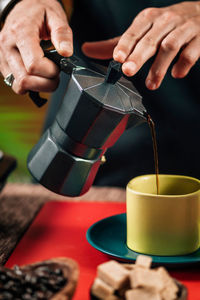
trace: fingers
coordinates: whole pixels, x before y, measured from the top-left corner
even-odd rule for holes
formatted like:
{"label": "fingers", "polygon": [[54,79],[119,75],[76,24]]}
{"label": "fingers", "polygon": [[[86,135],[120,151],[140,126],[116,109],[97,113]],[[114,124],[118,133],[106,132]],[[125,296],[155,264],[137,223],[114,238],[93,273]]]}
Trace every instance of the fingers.
{"label": "fingers", "polygon": [[150,58],[156,55],[155,60],[150,70],[146,80],[146,85],[148,88],[153,90],[159,87],[170,65],[181,49],[185,48],[182,52],[178,61],[172,69],[172,75],[179,78],[184,77],[199,58],[200,47],[199,43],[200,35],[200,21],[199,12],[200,4],[197,5],[193,2],[189,4],[184,2],[167,7],[159,8],[149,8],[144,10],[136,17],[131,25],[125,33],[123,34],[113,52],[113,58],[122,63],[122,70],[125,75],[130,76],[134,76]]}
{"label": "fingers", "polygon": [[64,11],[61,7],[59,3],[57,3],[58,9],[54,11],[50,10],[47,10],[46,14],[47,22],[50,32],[51,40],[56,49],[59,53],[60,55],[68,57],[72,55],[73,53],[73,44],[72,31],[68,23],[66,15]]}
{"label": "fingers", "polygon": [[173,66],[172,71],[172,76],[175,78],[182,78],[186,76],[192,67],[200,57],[200,37],[196,37],[186,46],[180,55],[180,56],[176,64]]}
{"label": "fingers", "polygon": [[20,78],[20,81],[18,78],[14,81],[13,86],[13,90],[18,94],[25,94],[28,90],[39,92],[45,92],[49,93],[55,91],[59,84],[59,78],[50,79],[38,77],[36,76],[29,76],[25,75],[25,76]]}
{"label": "fingers", "polygon": [[[152,90],[157,89],[160,85],[171,63],[182,47],[188,43],[195,36],[197,32],[193,26],[189,26],[187,23],[179,27],[174,30],[168,35],[166,37],[162,42],[158,53],[146,79],[146,85],[148,88]],[[195,61],[192,63],[194,64],[198,58],[195,57]],[[179,64],[183,62],[183,57],[179,63]]]}
{"label": "fingers", "polygon": [[12,89],[18,94],[24,94],[29,90],[41,92],[50,92],[54,91],[57,87],[59,83],[59,79],[58,77],[51,79],[46,78],[37,76],[29,75],[27,73],[20,55],[18,51],[16,49],[12,49],[10,57],[8,61],[5,60],[1,60],[1,71],[4,77],[5,78],[8,74],[12,73],[13,74],[15,79],[13,83]]}
{"label": "fingers", "polygon": [[[40,45],[41,40],[53,38],[52,40],[60,54],[67,56],[72,55],[73,48],[72,45],[72,35],[71,30],[69,27],[65,13],[58,1],[37,1],[33,7],[32,0],[25,0],[16,4],[7,17],[4,26],[0,33],[0,54],[1,58],[0,65],[0,70],[4,77],[11,73],[14,75],[15,79],[13,83],[13,89],[17,94],[22,94],[29,90],[45,92],[51,92],[57,88],[59,81],[59,68],[50,60],[44,57],[44,52]],[[66,47],[66,43],[68,43],[69,47]],[[23,14],[25,10],[27,14]]]}
{"label": "fingers", "polygon": [[[20,32],[18,37],[17,38],[16,45],[20,53],[25,67],[28,74],[34,75],[36,76],[45,77],[51,79],[58,76],[59,72],[59,68],[50,60],[45,57],[44,58],[44,53],[41,47],[40,48],[40,43],[39,39],[37,35],[34,35],[29,32]],[[22,33],[26,36],[26,40],[21,37]]]}
{"label": "fingers", "polygon": [[100,59],[108,59],[112,58],[113,52],[114,47],[116,46],[119,40],[119,37],[117,37],[112,39],[96,42],[88,42],[83,44],[82,46],[82,50],[85,55],[93,58]]}
{"label": "fingers", "polygon": [[48,92],[46,93],[52,92],[58,87],[59,83],[59,78],[50,79],[34,76],[27,75],[23,74],[25,75],[20,77],[21,78],[16,78],[13,83],[12,90],[17,94],[22,95],[29,91],[29,90],[39,92]]}
{"label": "fingers", "polygon": [[118,61],[122,63],[124,63],[127,58],[133,50],[138,41],[146,34],[151,27],[152,26],[154,17],[158,14],[158,9],[150,8],[146,8],[148,9],[143,10],[134,20],[130,27],[128,29],[122,36],[119,41],[119,42],[114,50],[113,57],[116,61]]}
{"label": "fingers", "polygon": [[165,15],[162,15],[162,17],[158,17],[156,21],[154,23],[151,29],[140,39],[135,47],[135,48],[129,56],[124,64],[122,69],[124,73],[128,76],[132,76],[143,66],[145,62],[153,56],[154,56],[161,42],[164,38],[167,35],[174,29],[176,21],[173,17],[172,15],[166,13]]}

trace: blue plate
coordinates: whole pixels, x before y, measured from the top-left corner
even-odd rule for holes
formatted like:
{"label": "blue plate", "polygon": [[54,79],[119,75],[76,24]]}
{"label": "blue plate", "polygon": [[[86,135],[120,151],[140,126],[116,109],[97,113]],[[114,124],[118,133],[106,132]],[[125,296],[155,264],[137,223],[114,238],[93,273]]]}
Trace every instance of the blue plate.
{"label": "blue plate", "polygon": [[[139,253],[133,251],[129,249],[126,245],[126,214],[119,214],[101,220],[91,226],[88,230],[86,236],[88,241],[93,247],[102,252],[119,260],[126,262],[131,262],[135,261]],[[152,256],[153,263],[158,264],[166,265],[169,267],[170,265],[174,267],[176,266],[189,265],[197,265],[197,263],[200,263],[200,249],[189,255],[175,256]]]}

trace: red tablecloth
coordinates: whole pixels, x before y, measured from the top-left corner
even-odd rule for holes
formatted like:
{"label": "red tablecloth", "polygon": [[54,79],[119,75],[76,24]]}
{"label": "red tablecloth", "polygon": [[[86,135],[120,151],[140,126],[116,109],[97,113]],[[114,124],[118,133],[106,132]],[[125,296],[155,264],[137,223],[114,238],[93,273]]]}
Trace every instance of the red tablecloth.
{"label": "red tablecloth", "polygon": [[[6,265],[10,267],[16,264],[21,265],[54,257],[64,256],[73,258],[79,263],[80,273],[79,283],[77,289],[74,300],[89,300],[89,289],[95,277],[97,265],[109,259],[109,257],[98,251],[88,244],[85,236],[88,228],[95,222],[103,218],[116,214],[125,212],[125,203],[109,203],[103,202],[99,203],[79,202],[50,202],[42,208],[39,214],[14,251]],[[190,269],[175,271],[170,271],[171,275],[186,285],[189,291],[189,300],[200,300],[200,268],[198,269]]]}

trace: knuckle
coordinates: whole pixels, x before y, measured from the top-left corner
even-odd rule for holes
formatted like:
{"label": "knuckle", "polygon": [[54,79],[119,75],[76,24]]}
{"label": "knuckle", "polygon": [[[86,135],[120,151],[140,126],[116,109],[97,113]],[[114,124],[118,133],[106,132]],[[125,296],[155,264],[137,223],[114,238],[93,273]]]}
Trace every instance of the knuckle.
{"label": "knuckle", "polygon": [[158,9],[154,7],[151,7],[144,9],[141,13],[142,16],[147,17],[152,17],[153,16],[157,13]]}
{"label": "knuckle", "polygon": [[22,90],[18,87],[13,90],[17,93],[16,94],[20,95],[24,95],[26,93],[25,90]]}
{"label": "knuckle", "polygon": [[37,69],[37,65],[38,65],[36,60],[32,60],[26,68],[29,75],[34,75],[35,74]]}
{"label": "knuckle", "polygon": [[72,29],[68,26],[63,26],[63,29],[64,27],[67,34],[71,34],[72,36]]}
{"label": "knuckle", "polygon": [[127,32],[122,35],[121,39],[124,40],[130,40],[131,41],[135,39],[136,35],[134,31],[132,30],[128,30]]}
{"label": "knuckle", "polygon": [[144,39],[146,45],[147,43],[148,47],[155,48],[156,48],[156,45],[155,38],[151,37],[153,36],[147,35]]}
{"label": "knuckle", "polygon": [[185,28],[194,28],[192,27],[196,28],[197,24],[194,19],[190,18],[185,24]]}
{"label": "knuckle", "polygon": [[11,25],[7,26],[6,30],[4,34],[5,38],[5,41],[10,41],[11,39],[13,44],[13,39],[15,39],[15,41],[20,34],[21,34],[24,39],[24,24],[23,24],[20,22],[16,22],[14,21]]}
{"label": "knuckle", "polygon": [[3,32],[1,32],[0,37],[0,47],[4,47],[2,46],[6,43],[7,39],[7,35]]}
{"label": "knuckle", "polygon": [[26,89],[27,85],[27,75],[24,75],[20,77],[17,81],[18,85],[17,92],[19,94],[23,94]]}
{"label": "knuckle", "polygon": [[160,70],[156,70],[151,73],[153,73],[153,77],[155,82],[160,82],[164,76],[163,72]]}
{"label": "knuckle", "polygon": [[55,33],[58,34],[63,33],[64,32],[68,34],[72,34],[72,31],[70,27],[65,25],[61,25],[56,28],[55,29]]}
{"label": "knuckle", "polygon": [[180,55],[180,57],[184,64],[191,65],[193,65],[195,63],[196,59],[191,53],[184,53]]}
{"label": "knuckle", "polygon": [[16,46],[19,48],[26,46],[26,39],[19,36],[17,36],[16,42]]}
{"label": "knuckle", "polygon": [[19,32],[21,32],[21,31],[24,26],[22,26],[21,22],[14,22],[10,28],[10,32],[11,34],[15,34]]}
{"label": "knuckle", "polygon": [[161,46],[162,49],[167,52],[172,51],[177,51],[179,49],[179,45],[177,39],[174,37],[170,37],[172,38],[167,38],[162,41]]}
{"label": "knuckle", "polygon": [[171,21],[174,20],[177,16],[177,14],[172,11],[166,11],[161,15],[163,16],[161,16],[163,20],[169,22],[167,21]]}

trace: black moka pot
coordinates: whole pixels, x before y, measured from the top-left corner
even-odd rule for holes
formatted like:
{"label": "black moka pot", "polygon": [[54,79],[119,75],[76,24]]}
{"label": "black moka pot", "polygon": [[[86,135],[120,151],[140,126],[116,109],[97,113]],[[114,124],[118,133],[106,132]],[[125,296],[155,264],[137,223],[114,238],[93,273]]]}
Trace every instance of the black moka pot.
{"label": "black moka pot", "polygon": [[[48,189],[59,194],[69,196],[78,196],[88,191],[92,184],[101,163],[102,157],[108,148],[114,145],[125,129],[139,124],[147,120],[146,116],[147,114],[142,102],[142,98],[132,84],[126,79],[122,77],[121,64],[112,60],[110,64],[106,75],[94,71],[81,65],[80,61],[73,57],[69,58],[63,58],[54,50],[44,54],[52,60],[66,73],[71,75],[62,103],[54,121],[31,151],[28,157],[28,169],[36,180]],[[38,101],[36,93],[31,92],[30,96],[36,102]],[[40,98],[40,107],[43,103],[43,99]]]}

